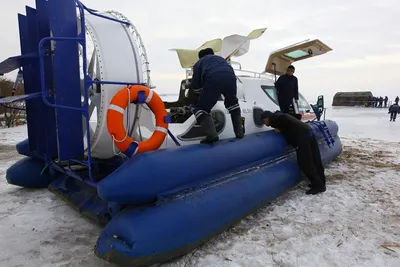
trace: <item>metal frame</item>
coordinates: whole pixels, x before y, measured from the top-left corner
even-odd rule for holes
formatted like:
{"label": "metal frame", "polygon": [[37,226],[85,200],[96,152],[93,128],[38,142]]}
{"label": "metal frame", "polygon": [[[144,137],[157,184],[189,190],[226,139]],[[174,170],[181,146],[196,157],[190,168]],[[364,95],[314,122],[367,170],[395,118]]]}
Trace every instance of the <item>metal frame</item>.
{"label": "metal frame", "polygon": [[[62,109],[79,111],[86,119],[86,128],[82,133],[82,141],[86,133],[87,141],[87,158],[79,159],[76,157],[65,157],[75,152],[63,154],[63,159],[60,155],[57,162],[53,160],[52,154],[46,150],[41,152],[46,166],[92,186],[97,187],[97,182],[94,177],[93,168],[98,167],[98,162],[92,157],[89,115],[89,88],[94,84],[131,85],[140,85],[151,86],[150,81],[148,63],[146,59],[147,83],[136,83],[116,81],[100,81],[91,79],[87,72],[87,68],[88,64],[87,59],[85,11],[92,15],[121,24],[132,26],[140,38],[139,34],[131,22],[110,17],[97,13],[98,11],[87,7],[78,0],[72,0],[75,4],[75,8],[79,9],[80,22],[78,25],[81,29],[80,33],[74,38],[70,31],[69,37],[64,37],[60,36],[54,37],[42,34],[42,36],[48,36],[41,39],[29,39],[31,43],[38,44],[37,49],[37,53],[38,63],[29,63],[38,65],[37,73],[30,73],[29,79],[26,84],[32,83],[32,76],[36,79],[36,83],[40,83],[40,88],[34,89],[37,91],[28,93],[22,96],[14,96],[1,99],[0,105],[10,102],[37,99],[33,101],[40,99],[43,102],[40,108],[45,110],[46,108],[57,109]],[[64,105],[53,102],[56,92],[51,92],[49,86],[50,82],[49,70],[46,70],[46,60],[53,55],[52,46],[47,44],[52,41],[59,42],[76,42],[82,46],[82,64],[84,89],[84,102],[79,106]],[[74,163],[87,167],[87,176],[81,176],[71,168]],[[26,8],[35,16],[38,9],[40,12],[44,7],[42,2],[37,1],[37,10],[29,7]],[[167,131],[177,146],[180,146],[179,142],[170,131]],[[37,149],[36,144],[37,140],[30,140],[33,145],[33,150]],[[25,48],[20,57],[24,57],[27,53]],[[33,33],[28,31],[21,33],[21,24],[20,26],[20,34]],[[61,150],[60,145],[58,145],[58,150],[59,156]],[[56,137],[59,141],[59,133],[56,133]],[[30,71],[31,65],[26,65]],[[31,131],[38,129],[34,126]],[[36,48],[29,47],[31,50]],[[146,53],[145,48],[141,47]],[[57,90],[57,86],[53,89]],[[62,143],[58,141],[58,144]],[[37,137],[44,138],[41,136]]]}
{"label": "metal frame", "polygon": [[[80,16],[80,21],[81,33],[76,38],[60,37],[47,37],[42,39],[39,43],[39,53],[40,67],[42,100],[47,106],[55,108],[61,108],[81,111],[86,120],[87,150],[87,160],[79,160],[73,159],[69,160],[68,165],[69,172],[53,161],[49,162],[52,165],[57,165],[55,169],[81,181],[93,186],[96,186],[97,183],[94,178],[92,172],[93,163],[95,163],[91,155],[91,144],[89,116],[89,94],[88,90],[91,85],[96,84],[132,85],[147,85],[140,83],[135,83],[112,81],[94,81],[88,76],[87,69],[86,33],[85,32],[85,16],[84,11],[86,10],[89,14],[122,24],[131,25],[130,23],[112,18],[96,13],[97,11],[86,7],[85,5],[78,0],[75,0]],[[84,75],[83,79],[84,81],[84,105],[81,107],[73,107],[54,104],[50,103],[47,99],[47,95],[45,86],[44,65],[44,55],[45,57],[44,42],[51,41],[75,41],[82,45],[82,52],[83,62],[82,67]],[[88,173],[90,181],[85,180],[74,172],[71,168],[70,163],[71,161],[88,167]]]}
{"label": "metal frame", "polygon": [[[88,8],[78,0],[74,0],[76,7],[79,11],[81,32],[77,37],[46,37],[41,39],[38,44],[38,49],[40,89],[39,92],[32,93],[21,96],[2,97],[0,105],[8,107],[4,103],[36,99],[40,98],[45,106],[56,109],[64,109],[80,111],[86,120],[87,149],[87,160],[69,159],[66,167],[63,167],[58,163],[52,160],[50,156],[45,153],[44,158],[46,165],[69,176],[77,179],[92,186],[98,185],[93,176],[93,167],[96,163],[91,154],[91,144],[89,116],[89,87],[96,84],[135,85],[148,85],[144,83],[137,83],[114,81],[101,81],[93,80],[88,76],[87,69],[86,33],[85,28],[85,11],[92,15],[115,22],[127,25],[132,25],[131,23],[102,15],[97,13],[98,11]],[[46,83],[45,58],[51,56],[52,52],[45,47],[45,44],[51,41],[71,41],[76,42],[82,46],[82,50],[83,64],[82,63],[84,86],[84,102],[82,106],[78,107],[57,104],[50,101],[49,98],[57,94],[47,92]],[[87,166],[89,179],[85,179],[74,172],[71,167],[71,163],[76,163]],[[31,12],[36,12],[36,10],[31,8],[26,8]],[[27,54],[23,52],[22,58]],[[86,133],[82,132],[82,136]]]}

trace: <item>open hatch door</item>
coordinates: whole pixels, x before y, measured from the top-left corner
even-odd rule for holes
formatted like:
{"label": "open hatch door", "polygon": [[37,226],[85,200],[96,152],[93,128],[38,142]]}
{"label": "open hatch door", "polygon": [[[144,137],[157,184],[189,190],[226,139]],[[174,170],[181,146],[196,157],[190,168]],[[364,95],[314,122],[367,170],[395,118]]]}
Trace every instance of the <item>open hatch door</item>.
{"label": "open hatch door", "polygon": [[232,57],[239,57],[245,54],[249,51],[250,47],[250,41],[258,38],[263,35],[267,28],[259,28],[261,29],[256,29],[251,32],[246,36],[235,34],[228,36],[223,39],[220,38],[211,40],[206,42],[198,48],[193,50],[187,49],[170,49],[170,51],[176,51],[182,68],[192,68],[195,63],[199,60],[198,56],[198,52],[203,49],[208,48],[213,48],[215,55],[219,55],[229,60]]}
{"label": "open hatch door", "polygon": [[310,41],[308,40],[298,43],[292,45],[279,50],[275,51],[271,53],[265,68],[265,72],[278,75],[282,75],[286,73],[286,68],[294,62],[324,54],[333,50],[318,39],[315,39]]}

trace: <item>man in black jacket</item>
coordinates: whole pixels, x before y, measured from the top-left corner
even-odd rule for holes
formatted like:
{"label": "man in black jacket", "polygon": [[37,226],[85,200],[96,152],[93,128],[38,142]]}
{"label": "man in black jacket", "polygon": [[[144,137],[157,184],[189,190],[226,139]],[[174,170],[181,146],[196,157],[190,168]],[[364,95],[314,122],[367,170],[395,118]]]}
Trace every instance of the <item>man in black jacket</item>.
{"label": "man in black jacket", "polygon": [[265,125],[273,127],[275,132],[281,132],[289,144],[297,149],[298,164],[305,175],[310,181],[310,185],[311,189],[306,192],[306,194],[316,194],[324,192],[326,191],[324,169],[317,141],[312,128],[307,124],[288,114],[277,111],[273,113],[269,111],[264,111],[262,115]]}
{"label": "man in black jacket", "polygon": [[391,105],[389,109],[389,112],[388,112],[390,115],[390,121],[391,121],[395,122],[398,112],[399,114],[400,108],[398,104],[398,102],[395,102],[395,104]]}
{"label": "man in black jacket", "polygon": [[198,52],[199,60],[193,67],[193,71],[192,80],[189,89],[193,90],[198,96],[194,109],[194,114],[197,120],[206,134],[206,138],[200,142],[203,143],[213,143],[219,140],[219,138],[215,128],[213,120],[210,114],[211,110],[217,102],[222,93],[224,97],[224,103],[225,107],[230,113],[234,131],[236,138],[243,138],[244,134],[244,131],[242,123],[241,110],[238,102],[237,93],[236,75],[233,69],[222,56],[214,55],[214,51],[210,48],[207,48]]}
{"label": "man in black jacket", "polygon": [[287,70],[286,74],[279,77],[275,84],[275,87],[277,92],[278,100],[281,112],[288,113],[289,113],[290,106],[293,104],[293,100],[294,98],[297,105],[299,97],[298,92],[298,82],[297,78],[293,75],[295,70],[294,66],[290,65],[287,69]]}

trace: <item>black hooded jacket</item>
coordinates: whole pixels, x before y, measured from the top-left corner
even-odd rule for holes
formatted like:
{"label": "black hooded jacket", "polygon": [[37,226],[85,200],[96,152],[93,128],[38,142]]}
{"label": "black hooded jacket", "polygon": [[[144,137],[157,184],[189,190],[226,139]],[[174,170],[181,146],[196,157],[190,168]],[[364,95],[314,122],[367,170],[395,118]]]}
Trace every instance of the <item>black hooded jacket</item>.
{"label": "black hooded jacket", "polygon": [[299,99],[298,90],[298,82],[297,78],[293,75],[290,76],[286,74],[279,77],[275,84],[275,87],[277,91],[278,99],[279,103],[291,104],[294,97],[297,101]]}
{"label": "black hooded jacket", "polygon": [[400,108],[398,104],[397,105],[397,101],[396,103],[390,106],[389,111],[391,113],[398,113],[400,112]]}

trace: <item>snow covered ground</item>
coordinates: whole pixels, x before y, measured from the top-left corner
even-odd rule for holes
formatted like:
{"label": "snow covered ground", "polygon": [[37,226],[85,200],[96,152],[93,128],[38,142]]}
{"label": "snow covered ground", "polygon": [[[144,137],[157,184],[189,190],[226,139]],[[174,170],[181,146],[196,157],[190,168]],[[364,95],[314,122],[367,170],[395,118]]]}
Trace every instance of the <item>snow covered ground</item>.
{"label": "snow covered ground", "polygon": [[[164,265],[170,267],[209,266],[259,266],[316,267],[333,266],[342,267],[351,266],[396,267],[400,266],[400,248],[395,247],[400,241],[400,164],[399,160],[400,146],[400,122],[390,122],[386,109],[345,108],[328,109],[327,117],[338,122],[344,147],[344,153],[326,169],[328,181],[326,193],[315,196],[307,196],[303,193],[306,189],[303,184],[282,196],[252,216],[248,217],[233,228],[181,259]],[[94,256],[93,247],[102,228],[91,224],[65,203],[47,190],[28,190],[8,185],[4,178],[6,169],[21,157],[15,151],[14,144],[26,137],[26,127],[19,127],[12,129],[0,129],[0,250],[0,267],[23,266],[35,267],[60,266],[79,266],[90,267],[115,266],[104,262]]]}

